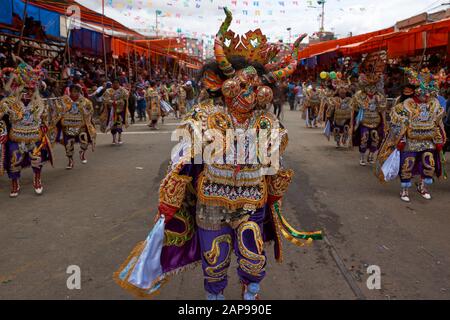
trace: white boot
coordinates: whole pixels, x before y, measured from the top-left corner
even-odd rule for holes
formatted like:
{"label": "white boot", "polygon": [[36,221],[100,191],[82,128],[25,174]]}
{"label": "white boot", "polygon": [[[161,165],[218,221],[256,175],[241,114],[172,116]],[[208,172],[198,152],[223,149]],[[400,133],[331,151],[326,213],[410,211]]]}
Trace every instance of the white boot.
{"label": "white boot", "polygon": [[87,151],[81,151],[79,152],[81,163],[83,164],[87,164],[88,161],[87,161],[85,153]]}
{"label": "white boot", "polygon": [[15,198],[18,197],[20,190],[20,184],[18,179],[12,179],[11,182],[11,187],[10,196],[11,198]]}
{"label": "white boot", "polygon": [[409,204],[410,201],[408,188],[402,188],[400,195],[401,200],[405,202],[408,202]]}
{"label": "white boot", "polygon": [[41,174],[39,171],[38,173],[34,173],[33,184],[34,189],[36,194],[38,195],[42,195],[43,191],[43,188],[41,180]]}
{"label": "white boot", "polygon": [[369,153],[368,156],[368,160],[367,160],[369,164],[374,164],[375,162],[375,158],[374,153]]}
{"label": "white boot", "polygon": [[417,185],[417,191],[421,194],[423,198],[427,200],[431,200],[431,195],[427,189],[425,184],[423,180],[418,184]]}
{"label": "white boot", "polygon": [[366,160],[365,159],[365,155],[366,154],[362,153],[360,155],[360,160],[359,164],[362,166],[366,166],[367,164]]}

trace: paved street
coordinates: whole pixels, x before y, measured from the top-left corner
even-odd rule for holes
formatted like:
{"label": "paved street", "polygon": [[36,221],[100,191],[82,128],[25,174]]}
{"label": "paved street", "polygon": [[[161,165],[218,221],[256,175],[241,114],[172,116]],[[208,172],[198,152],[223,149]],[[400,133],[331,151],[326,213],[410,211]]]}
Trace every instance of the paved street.
{"label": "paved street", "polygon": [[[432,187],[433,200],[429,203],[414,192],[410,204],[402,203],[398,196],[398,182],[382,185],[375,178],[370,167],[359,167],[357,150],[339,150],[322,136],[322,129],[306,129],[299,112],[284,111],[284,122],[289,131],[290,140],[285,161],[296,173],[284,203],[284,210],[287,220],[299,229],[310,230],[323,229],[326,236],[324,240],[315,242],[312,247],[301,248],[285,243],[285,261],[281,265],[274,262],[272,246],[265,249],[269,258],[267,278],[262,282],[262,299],[450,299],[450,181],[441,181]],[[151,227],[156,210],[157,192],[171,151],[170,133],[175,127],[175,121],[169,118],[159,131],[150,131],[143,123],[130,127],[124,137],[125,144],[119,147],[111,145],[110,135],[99,135],[96,151],[88,154],[89,164],[83,165],[77,160],[73,171],[65,171],[64,147],[55,147],[56,159],[55,168],[45,167],[43,177],[45,192],[41,197],[34,196],[31,183],[31,169],[23,174],[21,196],[17,199],[9,199],[9,182],[5,176],[0,179],[0,299],[130,299],[134,298],[114,283],[112,275],[127,256],[136,243],[145,239]],[[173,278],[156,299],[204,299],[202,270],[198,267]],[[70,265],[79,265],[82,273],[82,290],[68,290],[66,286],[66,268]],[[381,290],[367,290],[367,268],[372,264],[381,268]],[[229,273],[230,279],[225,295],[229,299],[240,299],[235,260]]]}

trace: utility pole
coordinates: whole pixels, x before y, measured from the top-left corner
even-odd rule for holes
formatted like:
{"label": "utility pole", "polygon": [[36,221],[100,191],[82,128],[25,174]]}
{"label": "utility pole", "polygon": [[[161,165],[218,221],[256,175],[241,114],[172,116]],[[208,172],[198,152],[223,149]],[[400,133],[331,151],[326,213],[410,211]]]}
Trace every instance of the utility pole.
{"label": "utility pole", "polygon": [[26,0],[25,3],[23,13],[23,22],[20,35],[19,43],[17,52],[17,56],[21,56],[20,55],[22,47],[22,42],[25,28],[25,24],[27,17],[28,0]]}
{"label": "utility pole", "polygon": [[324,24],[325,7],[326,0],[318,0],[317,3],[322,6],[321,18],[321,22],[320,31],[321,32],[325,31]]}
{"label": "utility pole", "polygon": [[156,23],[155,21],[156,27],[156,37],[157,39],[159,34],[158,29],[158,18],[159,12],[157,9],[155,13],[156,19]]}
{"label": "utility pole", "polygon": [[102,25],[102,41],[103,45],[104,61],[105,74],[105,78],[108,78],[107,58],[106,48],[105,37],[105,28],[104,23],[105,9],[104,0],[102,0],[102,15],[101,19]]}
{"label": "utility pole", "polygon": [[289,28],[287,28],[288,33],[289,31],[289,38],[288,42],[290,45],[292,41],[291,32],[292,28],[290,26]]}

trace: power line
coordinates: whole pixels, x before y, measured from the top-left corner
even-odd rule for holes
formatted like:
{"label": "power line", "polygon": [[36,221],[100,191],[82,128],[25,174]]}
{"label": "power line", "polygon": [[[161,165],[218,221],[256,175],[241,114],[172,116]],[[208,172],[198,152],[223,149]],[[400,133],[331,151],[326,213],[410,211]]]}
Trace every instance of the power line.
{"label": "power line", "polygon": [[434,2],[423,9],[417,12],[416,14],[419,14],[425,12],[443,0],[436,0],[438,1],[434,1]]}
{"label": "power line", "polygon": [[448,3],[441,3],[441,4],[430,9],[427,10],[431,11],[438,8],[446,6],[449,6],[450,4],[450,2],[446,2]]}

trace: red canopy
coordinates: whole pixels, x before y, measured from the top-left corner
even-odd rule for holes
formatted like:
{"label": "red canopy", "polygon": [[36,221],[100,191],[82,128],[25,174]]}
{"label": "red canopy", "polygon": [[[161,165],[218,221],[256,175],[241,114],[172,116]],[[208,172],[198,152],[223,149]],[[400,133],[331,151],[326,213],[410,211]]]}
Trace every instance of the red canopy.
{"label": "red canopy", "polygon": [[201,68],[202,63],[197,59],[186,54],[173,51],[172,49],[184,46],[176,41],[176,39],[160,39],[155,39],[143,41],[127,41],[116,38],[112,38],[112,50],[115,55],[126,55],[135,51],[138,53],[147,57],[152,56],[165,56],[182,61],[189,67],[193,69],[197,69]]}
{"label": "red canopy", "polygon": [[396,31],[392,28],[385,29],[378,31],[357,36],[319,43],[308,47],[299,53],[299,59],[303,59],[327,53],[336,51],[346,55],[352,55],[382,50],[387,50],[388,57],[393,58],[408,55],[413,55],[421,50],[446,46],[450,49],[449,44],[450,18],[443,20],[414,27],[408,30]]}
{"label": "red canopy", "polygon": [[344,54],[349,55],[379,50],[382,49],[386,49],[390,58],[398,57],[406,55],[412,55],[421,50],[432,48],[449,46],[450,18],[439,21],[415,27],[408,30],[394,32],[387,34],[373,37],[354,46],[346,46],[339,49]]}
{"label": "red canopy", "polygon": [[360,42],[364,41],[372,37],[385,34],[390,33],[394,31],[393,27],[381,30],[360,35],[349,37],[335,40],[327,41],[311,45],[306,48],[299,53],[299,59],[304,59],[312,57],[318,55],[337,50],[339,47]]}

